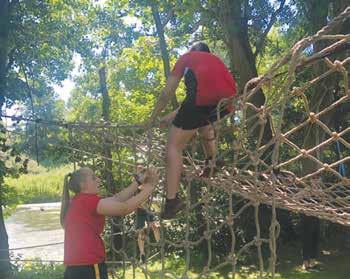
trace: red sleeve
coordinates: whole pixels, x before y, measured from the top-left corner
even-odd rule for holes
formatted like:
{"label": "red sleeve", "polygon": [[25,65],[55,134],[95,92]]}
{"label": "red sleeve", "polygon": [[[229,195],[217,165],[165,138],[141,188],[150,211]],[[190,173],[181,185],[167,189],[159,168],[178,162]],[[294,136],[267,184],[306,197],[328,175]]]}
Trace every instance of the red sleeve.
{"label": "red sleeve", "polygon": [[101,198],[99,196],[95,195],[91,195],[90,197],[89,195],[85,202],[86,209],[92,214],[97,214],[97,206]]}
{"label": "red sleeve", "polygon": [[175,76],[181,79],[184,74],[185,69],[188,63],[189,53],[185,53],[187,54],[182,55],[177,61],[171,73],[171,75]]}

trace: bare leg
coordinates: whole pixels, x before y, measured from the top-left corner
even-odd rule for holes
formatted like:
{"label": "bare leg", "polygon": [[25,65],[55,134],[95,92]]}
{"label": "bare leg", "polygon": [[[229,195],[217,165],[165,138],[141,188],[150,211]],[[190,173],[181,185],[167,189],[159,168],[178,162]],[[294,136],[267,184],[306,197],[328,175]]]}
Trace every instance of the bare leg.
{"label": "bare leg", "polygon": [[206,157],[207,158],[211,158],[214,156],[216,149],[216,142],[214,129],[212,125],[209,125],[199,128],[199,132],[202,137],[203,137],[204,141],[204,150]]}
{"label": "bare leg", "polygon": [[158,225],[157,227],[157,222],[151,222],[150,225],[153,231],[153,232],[156,242],[159,242],[160,240],[160,233]]}
{"label": "bare leg", "polygon": [[196,133],[198,129],[190,130],[185,130],[172,126],[169,133],[167,148],[167,171],[166,175],[167,189],[167,199],[174,199],[179,189],[183,160],[182,154],[184,149],[186,145],[189,141]]}
{"label": "bare leg", "polygon": [[145,245],[145,231],[144,229],[140,229],[138,232],[138,245],[140,253],[140,255],[145,255],[144,247]]}

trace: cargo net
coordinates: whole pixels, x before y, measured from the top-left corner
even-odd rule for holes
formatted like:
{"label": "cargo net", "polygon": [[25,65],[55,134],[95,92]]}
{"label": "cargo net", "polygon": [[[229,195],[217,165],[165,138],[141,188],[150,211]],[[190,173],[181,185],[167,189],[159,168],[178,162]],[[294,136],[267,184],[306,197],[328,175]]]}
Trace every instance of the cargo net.
{"label": "cargo net", "polygon": [[[184,167],[180,193],[186,200],[186,209],[176,220],[162,221],[158,215],[164,203],[166,143],[165,132],[155,127],[145,132],[134,126],[107,123],[103,124],[65,123],[60,126],[67,132],[71,145],[62,147],[71,149],[71,160],[81,165],[91,165],[101,173],[108,190],[113,191],[113,182],[120,189],[131,181],[125,181],[135,170],[136,165],[141,164],[147,167],[150,163],[161,169],[161,181],[147,204],[147,208],[159,217],[161,239],[157,242],[149,240],[151,228],[147,228],[145,263],[140,262],[137,246],[137,231],[134,227],[134,217],[112,218],[105,235],[110,263],[115,267],[114,278],[139,278],[141,272],[147,278],[196,278],[210,276],[224,269],[231,278],[235,278],[237,264],[244,254],[256,249],[258,278],[275,278],[276,244],[280,229],[276,214],[277,208],[312,216],[344,225],[350,225],[350,180],[345,176],[350,159],[350,128],[349,121],[350,95],[348,75],[349,65],[349,45],[350,35],[330,35],[350,14],[350,7],[319,32],[296,43],[283,58],[271,66],[267,73],[248,82],[240,96],[232,100],[223,100],[219,105],[219,109],[229,102],[234,104],[235,112],[214,123],[217,148],[210,178],[202,178],[198,174],[204,167],[204,156],[201,150],[203,140],[198,136],[191,141],[184,153]],[[234,226],[242,221],[242,215],[249,209],[254,233],[250,238],[241,236]],[[263,231],[260,220],[262,203],[269,208],[268,229]],[[181,262],[175,270],[169,267],[169,262]],[[192,267],[200,261],[201,269],[194,272]],[[262,104],[257,101],[263,92],[266,97]],[[44,121],[38,119],[37,124],[45,125]]]}

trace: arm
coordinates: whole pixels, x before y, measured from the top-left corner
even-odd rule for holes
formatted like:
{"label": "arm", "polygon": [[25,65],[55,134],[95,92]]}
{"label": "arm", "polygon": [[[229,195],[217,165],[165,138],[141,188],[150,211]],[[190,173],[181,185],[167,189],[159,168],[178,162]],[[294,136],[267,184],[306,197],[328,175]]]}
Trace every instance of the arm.
{"label": "arm", "polygon": [[152,193],[154,186],[148,183],[147,183],[142,191],[136,195],[129,199],[124,201],[119,201],[114,197],[105,198],[100,200],[97,206],[97,213],[101,215],[112,216],[124,216],[134,211],[138,208],[140,204],[144,202],[149,196]]}
{"label": "arm", "polygon": [[[136,180],[134,182],[129,185],[129,186],[118,193],[115,194],[114,197],[116,200],[121,202],[125,201],[131,197],[140,187]],[[144,183],[149,175],[150,175],[150,173],[146,171],[146,173],[142,174],[141,174],[144,168],[140,165],[136,167],[136,173],[140,182]]]}
{"label": "arm", "polygon": [[181,77],[179,78],[173,75],[170,75],[166,83],[166,85],[159,98],[150,118],[150,122],[153,123],[162,110],[163,110],[169,101],[171,97],[171,96],[175,95],[175,93],[181,79]]}
{"label": "arm", "polygon": [[118,193],[117,193],[112,197],[117,201],[122,202],[127,200],[128,199],[135,193],[138,188],[138,185],[136,181],[133,181],[129,186]]}
{"label": "arm", "polygon": [[171,112],[162,118],[160,122],[160,128],[164,128],[168,126],[170,122],[174,119],[179,109],[179,108]]}
{"label": "arm", "polygon": [[[116,198],[115,196],[107,198],[101,199],[98,203],[96,210],[98,214],[102,215],[113,216],[124,216],[132,212],[138,208],[140,204],[144,202],[152,192],[159,179],[157,171],[153,166],[152,168],[148,169],[143,180],[143,190],[135,196],[131,197],[132,193],[136,191],[137,187],[137,183],[135,182],[121,192],[123,196]],[[125,200],[121,199],[125,198]]]}

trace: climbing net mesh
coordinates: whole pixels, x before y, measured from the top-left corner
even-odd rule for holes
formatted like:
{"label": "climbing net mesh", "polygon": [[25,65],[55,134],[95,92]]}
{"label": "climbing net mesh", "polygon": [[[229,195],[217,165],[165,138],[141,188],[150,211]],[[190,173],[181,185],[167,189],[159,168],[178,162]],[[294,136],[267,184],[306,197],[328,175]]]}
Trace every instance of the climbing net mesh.
{"label": "climbing net mesh", "polygon": [[[345,225],[350,225],[350,180],[345,176],[344,167],[350,160],[350,126],[344,116],[349,104],[350,94],[348,77],[349,57],[347,58],[350,35],[330,35],[350,14],[350,7],[317,33],[296,43],[283,58],[271,66],[267,73],[248,82],[241,95],[233,100],[225,100],[221,103],[234,102],[235,114],[224,117],[214,124],[217,149],[214,160],[225,162],[224,166],[210,178],[199,177],[198,173],[205,165],[200,152],[202,139],[197,136],[184,153],[184,172],[181,183],[187,206],[181,217],[169,223],[160,219],[161,239],[157,244],[146,238],[146,264],[139,263],[136,245],[137,235],[126,220],[111,219],[111,227],[119,227],[106,236],[107,246],[114,256],[111,260],[119,263],[119,277],[137,278],[135,269],[140,267],[146,278],[156,272],[157,278],[189,278],[191,266],[195,256],[193,252],[196,247],[205,247],[207,254],[198,277],[206,277],[225,267],[231,270],[230,276],[235,277],[237,262],[248,250],[256,249],[258,258],[258,272],[260,277],[275,277],[276,243],[280,230],[275,208],[285,209]],[[116,182],[129,173],[133,173],[137,164],[152,164],[161,169],[165,166],[165,149],[166,139],[163,132],[156,128],[143,132],[131,125],[103,124],[65,123],[60,126],[68,131],[72,161],[82,164],[89,162],[94,165],[103,164],[104,173],[113,175]],[[253,209],[256,235],[238,246],[235,226],[237,221],[248,208]],[[184,268],[179,271],[170,271],[165,267],[168,251],[183,251]],[[212,239],[224,231],[226,232],[225,255],[220,261],[216,260]],[[157,190],[148,204],[154,211],[159,212],[163,201],[164,179],[161,179]],[[269,230],[264,236],[259,219],[261,203],[270,207]],[[267,98],[261,107],[253,99],[263,91]],[[157,271],[152,268],[152,274],[147,266],[155,260],[161,262]],[[267,263],[263,251],[265,245],[269,253]],[[331,58],[337,54],[337,61]],[[45,126],[44,121],[36,122]],[[113,240],[118,236],[118,244]],[[200,228],[193,228],[199,224],[200,217]]]}

